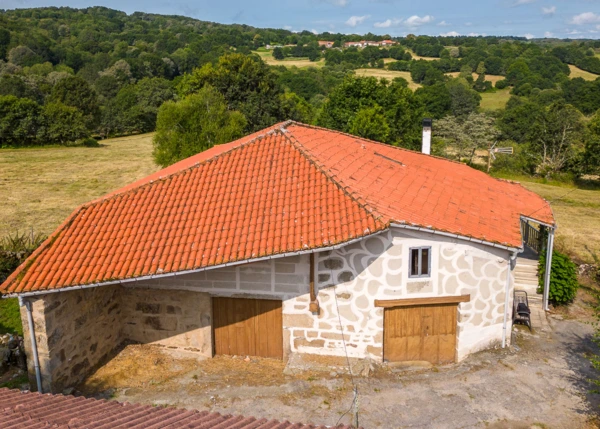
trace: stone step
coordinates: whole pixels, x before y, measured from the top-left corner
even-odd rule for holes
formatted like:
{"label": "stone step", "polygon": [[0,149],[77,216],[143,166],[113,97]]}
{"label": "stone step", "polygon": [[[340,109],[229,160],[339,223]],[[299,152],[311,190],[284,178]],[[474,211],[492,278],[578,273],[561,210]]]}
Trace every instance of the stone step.
{"label": "stone step", "polygon": [[514,281],[515,284],[536,285],[536,287],[539,283],[537,278],[515,278]]}
{"label": "stone step", "polygon": [[538,266],[519,266],[517,265],[513,270],[514,272],[529,273],[537,273],[539,270]]}
{"label": "stone step", "polygon": [[536,266],[540,263],[539,262],[538,260],[534,260],[521,258],[517,258],[517,266],[520,265],[525,265],[532,266],[530,265]]}

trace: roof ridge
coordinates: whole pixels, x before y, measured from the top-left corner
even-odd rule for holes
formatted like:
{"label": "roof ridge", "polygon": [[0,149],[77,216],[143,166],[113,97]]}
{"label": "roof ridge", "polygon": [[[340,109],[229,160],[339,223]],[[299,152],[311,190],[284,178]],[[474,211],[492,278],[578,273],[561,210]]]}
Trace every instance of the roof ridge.
{"label": "roof ridge", "polygon": [[291,124],[307,128],[318,130],[325,131],[349,137],[363,140],[369,143],[375,144],[383,147],[396,149],[402,151],[410,152],[411,153],[424,155],[433,158],[450,162],[452,163],[469,167],[469,166],[459,161],[454,160],[446,158],[436,155],[429,154],[425,154],[420,151],[406,148],[401,146],[395,146],[391,144],[381,142],[372,140],[364,137],[358,136],[345,132],[333,129],[331,129],[314,125],[306,124],[294,120],[290,120],[285,122],[286,126]]}
{"label": "roof ridge", "polygon": [[[429,156],[429,157],[449,162],[470,168],[470,169],[481,173],[493,180],[518,185],[527,191],[539,195],[523,186],[521,182],[502,178],[495,177],[478,169],[472,167],[462,162],[436,155],[426,154],[419,151],[406,148],[399,146],[395,146],[390,144],[372,140],[367,138],[358,136],[341,131],[304,123],[293,120],[289,120],[282,123],[282,128],[291,125],[295,125],[306,128],[330,132],[358,139],[384,147],[395,149],[402,151]],[[542,199],[549,204],[549,202],[543,198]]]}
{"label": "roof ridge", "polygon": [[[349,186],[345,185],[332,171],[328,169],[302,145],[289,129],[284,132],[285,138],[293,145],[295,149],[299,151],[301,155],[307,159],[319,171],[334,183],[343,193],[374,217],[374,220],[381,222],[386,226],[390,221],[382,221],[383,216],[374,208],[355,192],[348,192]],[[291,123],[295,121],[287,121]]]}

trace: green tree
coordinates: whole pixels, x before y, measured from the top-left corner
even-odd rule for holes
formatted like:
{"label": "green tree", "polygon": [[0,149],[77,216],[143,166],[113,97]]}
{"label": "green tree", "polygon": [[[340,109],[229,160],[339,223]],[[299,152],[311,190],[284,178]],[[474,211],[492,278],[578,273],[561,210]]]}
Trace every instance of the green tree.
{"label": "green tree", "polygon": [[547,175],[561,171],[572,161],[577,154],[575,148],[576,144],[581,141],[583,129],[582,116],[580,112],[572,106],[561,101],[549,105],[539,112],[530,127],[528,138],[531,142],[533,150],[538,161],[538,174]]}
{"label": "green tree", "polygon": [[287,92],[280,95],[282,114],[283,118],[289,119],[308,124],[314,123],[315,117],[315,110],[311,104],[301,97],[292,92]]}
{"label": "green tree", "polygon": [[362,137],[377,141],[385,142],[390,134],[390,128],[380,105],[361,109],[354,115],[349,124],[349,133]]}
{"label": "green tree", "polygon": [[197,92],[207,84],[213,87],[224,96],[229,109],[239,111],[247,118],[247,131],[256,131],[271,125],[282,119],[279,95],[280,91],[276,81],[276,75],[262,60],[254,55],[248,55],[233,53],[220,57],[217,65],[207,64],[188,75],[184,76],[179,86],[179,93],[184,96]]}
{"label": "green tree", "polygon": [[77,108],[65,105],[59,102],[47,103],[42,109],[43,125],[40,131],[40,139],[46,144],[64,144],[84,138],[89,137],[89,130],[87,129],[83,114]]}
{"label": "green tree", "polygon": [[283,51],[284,50],[280,47],[276,47],[275,49],[274,47],[272,54],[275,60],[283,60],[285,57]]}
{"label": "green tree", "polygon": [[471,89],[467,81],[461,78],[456,78],[450,80],[447,84],[451,99],[451,110],[453,115],[457,117],[464,117],[475,111],[479,106],[482,97],[475,91]]}
{"label": "green tree", "polygon": [[36,102],[26,98],[18,98],[9,94],[8,96],[0,96],[0,147],[15,147],[33,145],[38,144],[38,134],[41,124],[41,108]]}
{"label": "green tree", "polygon": [[83,113],[87,127],[91,129],[94,127],[99,117],[100,112],[97,95],[91,86],[84,80],[76,76],[71,76],[57,82],[53,88],[50,97],[50,102],[59,102],[65,105],[77,108]]}
{"label": "green tree", "polygon": [[216,90],[208,85],[197,92],[187,96],[178,102],[170,101],[163,104],[159,110],[156,131],[153,141],[154,145],[154,158],[156,163],[164,167],[210,148],[215,145],[231,141],[241,137],[246,124],[245,118],[240,112],[228,110],[224,97]]}

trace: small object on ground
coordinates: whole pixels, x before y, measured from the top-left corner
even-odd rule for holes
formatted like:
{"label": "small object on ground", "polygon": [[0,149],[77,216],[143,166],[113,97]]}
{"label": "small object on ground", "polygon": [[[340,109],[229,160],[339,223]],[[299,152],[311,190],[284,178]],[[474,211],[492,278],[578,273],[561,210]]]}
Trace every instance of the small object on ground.
{"label": "small object on ground", "polygon": [[514,290],[513,313],[513,323],[521,323],[527,325],[531,332],[531,313],[528,302],[528,297],[526,291],[518,290]]}
{"label": "small object on ground", "polygon": [[75,389],[73,387],[69,387],[69,388],[64,389],[62,393],[64,394],[62,395],[72,395]]}

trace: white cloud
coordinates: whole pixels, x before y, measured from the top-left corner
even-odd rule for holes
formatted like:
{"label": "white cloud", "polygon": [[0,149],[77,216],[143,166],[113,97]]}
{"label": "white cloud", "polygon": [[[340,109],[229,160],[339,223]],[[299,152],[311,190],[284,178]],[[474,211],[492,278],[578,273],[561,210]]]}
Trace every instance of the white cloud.
{"label": "white cloud", "polygon": [[517,0],[513,2],[512,6],[519,6],[532,3],[536,1],[537,0]]}
{"label": "white cloud", "polygon": [[392,24],[392,23],[391,19],[388,19],[382,22],[376,22],[374,23],[374,27],[379,28],[389,28]]}
{"label": "white cloud", "polygon": [[455,31],[449,31],[451,32],[444,33],[440,33],[440,36],[445,37],[457,37],[461,34]]}
{"label": "white cloud", "polygon": [[415,27],[433,22],[435,18],[434,17],[430,15],[426,15],[422,17],[416,16],[418,15],[414,15],[404,20],[404,24],[409,27]]}
{"label": "white cloud", "polygon": [[547,31],[547,32],[544,33],[544,37],[547,38],[552,38],[554,37],[553,33]]}
{"label": "white cloud", "polygon": [[287,25],[283,27],[285,28],[283,29],[288,30],[292,30],[292,27],[288,25]]}
{"label": "white cloud", "polygon": [[369,15],[366,15],[362,16],[352,16],[346,21],[346,25],[350,26],[351,27],[355,27],[360,24],[361,24],[367,19],[371,16]]}
{"label": "white cloud", "polygon": [[536,38],[535,37],[534,35],[530,33],[527,33],[522,36],[529,40],[530,39]]}
{"label": "white cloud", "polygon": [[600,15],[598,15],[592,12],[586,12],[578,15],[573,16],[570,21],[571,24],[578,25],[582,25],[599,23],[600,21]]}
{"label": "white cloud", "polygon": [[550,7],[542,7],[542,14],[546,16],[553,16],[556,12],[556,6],[552,6]]}
{"label": "white cloud", "polygon": [[343,7],[349,4],[348,0],[322,0],[322,2],[331,4],[335,6],[338,6]]}
{"label": "white cloud", "polygon": [[403,22],[401,21],[403,20],[394,18],[392,19],[388,19],[384,21],[374,23],[374,27],[379,28],[388,28],[392,26],[396,26]]}
{"label": "white cloud", "polygon": [[436,25],[441,26],[448,26],[452,24],[448,23],[444,20],[440,22]]}
{"label": "white cloud", "polygon": [[486,34],[484,33],[480,33],[470,32],[472,33],[468,33],[467,36],[472,37],[484,36],[485,38]]}
{"label": "white cloud", "polygon": [[311,29],[310,31],[314,34],[317,35],[315,34],[319,34],[319,32],[315,29]]}
{"label": "white cloud", "polygon": [[473,25],[472,22],[465,22],[464,25],[468,27],[468,26],[472,26]]}

